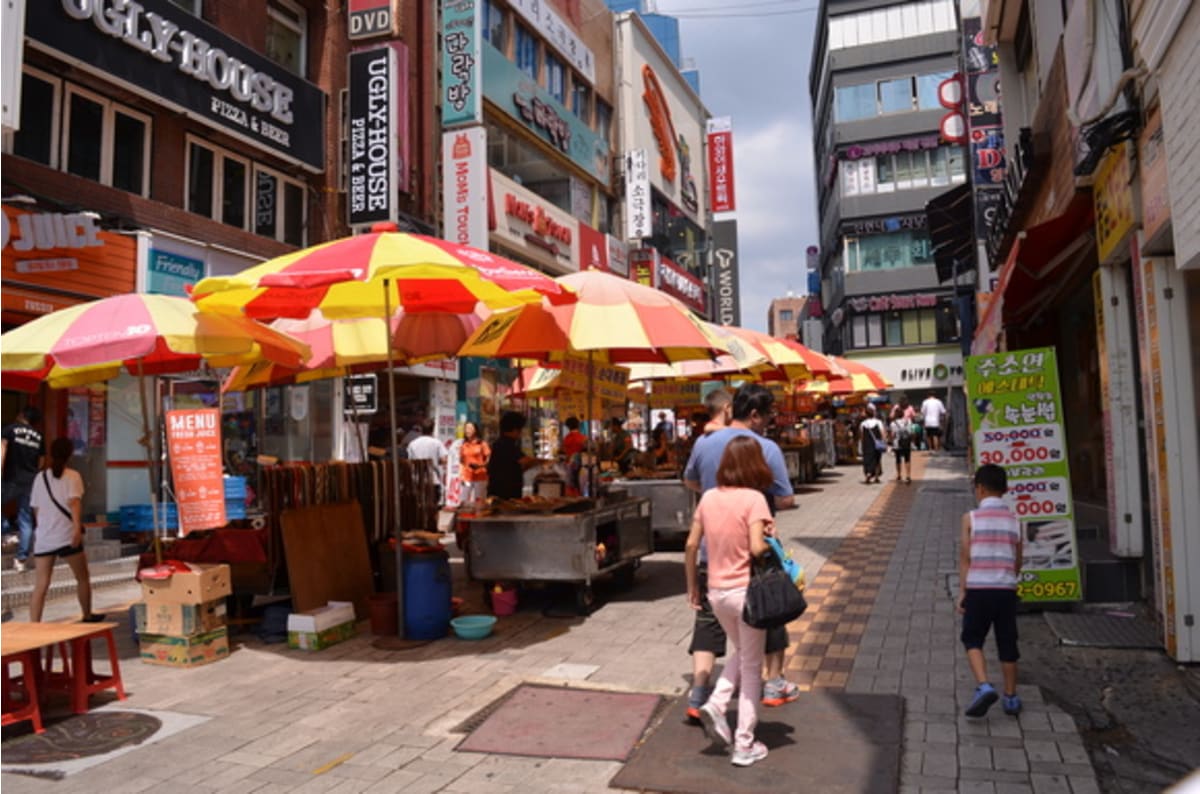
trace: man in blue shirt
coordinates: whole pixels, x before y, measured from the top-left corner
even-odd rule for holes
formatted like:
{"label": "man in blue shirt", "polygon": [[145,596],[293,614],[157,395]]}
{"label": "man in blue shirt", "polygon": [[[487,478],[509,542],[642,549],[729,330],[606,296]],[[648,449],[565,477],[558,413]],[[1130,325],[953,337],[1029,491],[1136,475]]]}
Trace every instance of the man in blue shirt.
{"label": "man in blue shirt", "polygon": [[[747,384],[738,390],[733,400],[732,421],[728,427],[718,429],[696,441],[682,477],[689,488],[700,493],[716,486],[716,474],[727,444],[736,436],[752,436],[759,444],[775,479],[766,495],[772,513],[795,506],[795,498],[781,449],[774,441],[762,436],[774,415],[772,393],[758,384]],[[693,680],[688,702],[687,716],[698,720],[700,707],[707,700],[715,658],[724,653],[726,638],[705,597],[697,614],[689,652],[693,655]],[[796,699],[799,693],[798,688],[784,678],[783,665],[788,639],[786,626],[767,631],[765,663],[768,678],[763,689],[763,704],[769,706],[779,706]],[[702,545],[700,551],[701,592],[706,590],[706,548]]]}

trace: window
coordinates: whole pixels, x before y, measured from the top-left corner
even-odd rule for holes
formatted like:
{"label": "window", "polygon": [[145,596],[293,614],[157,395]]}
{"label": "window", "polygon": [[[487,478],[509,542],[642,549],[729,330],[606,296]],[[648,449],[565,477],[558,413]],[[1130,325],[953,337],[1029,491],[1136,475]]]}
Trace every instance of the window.
{"label": "window", "polygon": [[523,25],[517,24],[516,29],[514,60],[518,68],[523,71],[531,78],[537,79],[537,43],[532,33]]}
{"label": "window", "polygon": [[880,113],[910,112],[914,109],[913,86],[913,80],[909,77],[885,80],[879,82],[879,103]]}
{"label": "window", "polygon": [[213,150],[193,144],[189,146],[188,169],[187,209],[191,212],[211,218],[213,214],[213,198],[215,193],[213,179],[215,156]]}
{"label": "window", "polygon": [[597,97],[595,103],[595,131],[607,142],[610,138],[612,115],[612,108],[604,101]]}
{"label": "window", "polygon": [[245,228],[247,217],[247,186],[248,166],[246,162],[228,157],[223,158],[221,200],[221,222],[240,228]]}
{"label": "window", "polygon": [[842,191],[844,196],[865,195],[920,188],[941,186],[965,182],[964,161],[964,148],[959,146],[942,146],[931,150],[907,151],[854,161],[843,162],[840,166],[842,178]]}
{"label": "window", "polygon": [[886,315],[885,322],[885,344],[888,346],[900,346],[903,342],[901,312],[897,311],[892,311]]}
{"label": "window", "polygon": [[849,338],[850,346],[854,348],[881,347],[894,347],[958,342],[957,324],[953,306],[946,300],[940,302],[936,308],[927,308],[889,311],[882,313],[866,313],[852,316],[849,325],[850,331]]}
{"label": "window", "polygon": [[13,154],[34,161],[55,169],[58,161],[55,145],[58,131],[60,83],[49,76],[27,70],[22,75],[20,130],[13,137]]}
{"label": "window", "polygon": [[298,246],[304,245],[304,231],[306,212],[303,185],[274,172],[256,166],[255,171],[255,207],[254,230],[257,234]]}
{"label": "window", "polygon": [[789,309],[781,309],[779,318],[781,323],[787,323],[793,321],[793,311]]}
{"label": "window", "polygon": [[269,58],[295,74],[303,77],[305,73],[306,32],[307,28],[306,13],[303,8],[285,0],[270,0],[267,7],[267,21],[265,55]]}
{"label": "window", "polygon": [[954,0],[923,0],[888,7],[831,17],[828,24],[828,51],[858,46],[876,44],[940,32],[957,30],[957,18]]}
{"label": "window", "polygon": [[586,123],[590,122],[591,90],[587,83],[580,78],[573,76],[573,87],[571,97],[571,110],[575,116]]}
{"label": "window", "polygon": [[916,76],[918,108],[922,110],[937,110],[942,108],[938,96],[938,88],[941,83],[953,77],[953,72],[948,71],[924,74]]}
{"label": "window", "polygon": [[876,94],[876,88],[874,83],[868,83],[859,85],[839,87],[835,90],[836,116],[838,122],[845,122],[874,117],[877,113]]}
{"label": "window", "polygon": [[882,234],[857,237],[846,237],[843,241],[843,256],[848,272],[897,269],[932,264],[932,245],[926,232],[906,230]]}
{"label": "window", "polygon": [[64,133],[61,144],[62,160],[68,173],[141,195],[148,195],[148,164],[150,156],[150,117],[73,86],[68,86],[63,125]]}
{"label": "window", "polygon": [[566,102],[564,68],[563,63],[553,55],[548,52],[544,55],[545,73],[545,86],[548,92],[559,101],[559,103],[565,106]]}
{"label": "window", "polygon": [[226,152],[189,140],[188,177],[188,210],[239,228],[246,228],[249,163]]}
{"label": "window", "polygon": [[482,31],[484,40],[490,42],[497,50],[507,55],[507,42],[504,11],[500,7],[495,0],[487,0],[482,9]]}

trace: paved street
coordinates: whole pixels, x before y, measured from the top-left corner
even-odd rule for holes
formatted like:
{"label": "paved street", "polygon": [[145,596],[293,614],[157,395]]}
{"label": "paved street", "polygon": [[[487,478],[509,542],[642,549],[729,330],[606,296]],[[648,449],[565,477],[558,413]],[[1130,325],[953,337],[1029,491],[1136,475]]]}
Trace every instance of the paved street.
{"label": "paved street", "polygon": [[[231,658],[186,672],[141,664],[128,637],[122,637],[126,706],[208,716],[209,721],[57,782],[4,774],[5,792],[134,792],[169,785],[173,792],[374,791],[454,792],[605,791],[620,763],[545,759],[454,752],[464,735],[451,729],[522,681],[547,681],[616,690],[678,694],[686,689],[691,615],[683,599],[682,552],[661,552],[645,560],[633,591],[617,594],[587,619],[548,617],[531,606],[500,622],[496,636],[478,644],[449,639],[403,651],[376,650],[369,634],[319,653],[302,653],[242,636]],[[840,467],[800,492],[800,509],[779,515],[779,531],[808,571],[810,611],[793,626],[788,675],[806,688],[901,694],[905,700],[905,738],[900,791],[1099,792],[1082,740],[1070,716],[1044,702],[1036,688],[1022,687],[1025,711],[1017,720],[995,708],[985,720],[969,721],[961,715],[973,687],[957,638],[956,618],[947,588],[956,571],[955,538],[958,516],[971,505],[963,458],[917,454],[914,484],[862,485],[858,468]],[[137,596],[135,587],[99,590],[98,606],[114,611]],[[50,617],[74,615],[74,600],[55,601]],[[787,720],[787,706],[772,711],[771,719]]]}

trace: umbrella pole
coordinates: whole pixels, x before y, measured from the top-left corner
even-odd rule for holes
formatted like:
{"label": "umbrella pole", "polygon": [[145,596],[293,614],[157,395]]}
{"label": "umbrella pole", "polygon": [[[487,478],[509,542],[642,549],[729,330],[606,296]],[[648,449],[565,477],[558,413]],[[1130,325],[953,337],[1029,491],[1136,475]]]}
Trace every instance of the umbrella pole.
{"label": "umbrella pole", "polygon": [[383,279],[385,313],[384,318],[384,326],[386,342],[389,395],[389,416],[391,428],[391,437],[393,481],[393,505],[396,534],[396,568],[398,615],[398,635],[402,640],[405,636],[403,553],[401,531],[398,525],[398,498],[400,487],[399,464],[399,447],[397,438],[395,389],[390,327],[390,319],[392,312],[390,297],[390,279]]}
{"label": "umbrella pole", "polygon": [[145,381],[142,362],[139,358],[138,363],[138,380],[139,400],[141,404],[143,425],[143,435],[141,442],[146,451],[152,513],[153,544],[156,564],[162,564],[162,546],[160,534],[153,453],[150,430],[147,400],[145,392]]}
{"label": "umbrella pole", "polygon": [[[588,371],[587,382],[588,386],[586,398],[587,406],[586,410],[588,423],[589,449],[592,445],[591,439],[594,432],[593,417],[594,371],[594,351],[588,350]],[[592,464],[589,468],[588,478],[589,482],[588,494],[592,499],[596,499],[598,485],[597,470],[599,463],[597,456],[593,452],[592,459]]]}

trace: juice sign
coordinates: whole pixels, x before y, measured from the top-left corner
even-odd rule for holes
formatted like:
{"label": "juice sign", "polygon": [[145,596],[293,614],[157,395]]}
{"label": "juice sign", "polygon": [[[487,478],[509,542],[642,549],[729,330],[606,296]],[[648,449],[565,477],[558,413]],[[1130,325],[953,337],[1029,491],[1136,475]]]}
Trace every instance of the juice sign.
{"label": "juice sign", "polygon": [[1023,565],[1017,590],[1022,601],[1035,602],[1080,600],[1082,595],[1066,440],[1055,351],[1052,347],[967,357],[966,372],[975,465],[996,464],[1006,469],[1009,489],[1004,498],[1021,522]]}

